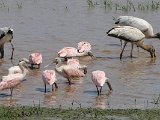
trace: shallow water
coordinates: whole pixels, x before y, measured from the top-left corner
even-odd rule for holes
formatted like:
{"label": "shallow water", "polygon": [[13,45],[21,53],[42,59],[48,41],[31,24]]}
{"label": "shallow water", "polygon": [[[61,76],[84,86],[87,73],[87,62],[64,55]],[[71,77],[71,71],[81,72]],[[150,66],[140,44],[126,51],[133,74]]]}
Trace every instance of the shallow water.
{"label": "shallow water", "polygon": [[[17,1],[17,3],[13,0],[9,0],[3,4],[6,6],[1,6],[0,11],[0,21],[1,27],[6,26],[12,26],[14,30],[14,36],[13,43],[15,47],[13,64],[18,64],[19,58],[28,57],[30,53],[37,51],[41,52],[43,55],[43,63],[40,70],[30,70],[30,73],[26,76],[26,80],[14,90],[13,96],[11,99],[9,95],[10,94],[9,90],[1,91],[0,94],[0,104],[3,105],[32,105],[31,106],[39,104],[42,106],[51,107],[87,107],[110,108],[149,108],[158,107],[151,103],[156,98],[158,98],[160,89],[160,84],[159,80],[160,76],[159,72],[160,70],[159,63],[159,40],[155,39],[149,40],[145,40],[145,44],[152,44],[156,49],[157,58],[154,60],[150,59],[150,55],[145,51],[141,49],[134,48],[133,59],[130,59],[129,55],[130,51],[130,45],[129,43],[124,53],[122,61],[119,60],[119,54],[121,49],[119,39],[108,37],[105,32],[108,30],[114,25],[113,16],[126,15],[131,15],[143,18],[152,24],[155,32],[160,31],[160,23],[159,21],[160,11],[135,11],[137,12],[131,11],[127,12],[111,10],[105,10],[103,6],[99,5],[92,7],[88,7],[86,0],[44,0],[39,0]],[[90,58],[81,58],[80,61],[88,66],[88,74],[82,79],[71,86],[68,86],[65,79],[57,74],[59,90],[50,93],[51,87],[48,86],[47,93],[44,93],[44,85],[41,76],[42,71],[46,69],[42,68],[51,62],[56,56],[57,51],[66,46],[72,46],[76,47],[77,43],[84,40],[90,42],[92,46],[92,50],[97,59],[92,61]],[[111,94],[110,94],[106,84],[103,88],[103,92],[101,96],[97,96],[96,89],[91,80],[91,72],[96,69],[104,70],[109,78],[114,90]],[[8,68],[13,65],[9,59],[11,54],[11,48],[9,44],[5,44],[5,59],[0,61],[0,76],[6,75]],[[47,67],[47,69],[55,69],[54,65]]]}

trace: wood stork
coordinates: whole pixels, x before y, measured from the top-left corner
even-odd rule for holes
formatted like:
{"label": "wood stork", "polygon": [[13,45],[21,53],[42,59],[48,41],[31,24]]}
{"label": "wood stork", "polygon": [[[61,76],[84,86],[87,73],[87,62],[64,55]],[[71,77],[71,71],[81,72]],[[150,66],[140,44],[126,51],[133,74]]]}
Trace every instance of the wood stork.
{"label": "wood stork", "polygon": [[12,53],[11,58],[12,60],[14,48],[12,43],[11,42],[13,38],[13,29],[10,27],[2,27],[4,28],[0,28],[0,52],[1,54],[0,59],[4,58],[4,44],[8,42],[10,42],[12,47]]}
{"label": "wood stork", "polygon": [[132,43],[132,46],[130,56],[132,57],[133,44],[135,44],[139,47],[140,47],[145,50],[149,52],[151,56],[151,58],[152,58],[156,57],[155,52],[155,48],[151,45],[146,45],[142,42],[145,37],[145,35],[138,29],[134,27],[128,26],[117,26],[112,28],[107,32],[108,36],[115,37],[121,39],[125,41],[125,43],[122,50],[120,54],[120,60],[122,57],[122,55],[126,45],[128,42]]}
{"label": "wood stork", "polygon": [[[155,33],[153,32],[153,28],[151,24],[146,21],[146,20],[132,16],[119,16],[119,17],[114,19],[116,20],[115,24],[123,26],[131,26],[136,28],[140,30],[145,36],[145,38],[149,39],[150,38],[159,38],[160,40],[160,33]],[[122,46],[122,42],[120,39],[121,43],[121,47]]]}
{"label": "wood stork", "polygon": [[131,16],[120,16],[116,19],[114,20],[116,20],[115,24],[123,26],[131,26],[136,28],[140,30],[145,36],[145,38],[159,38],[160,40],[160,33],[155,33],[154,34],[152,25],[145,20],[143,19]]}

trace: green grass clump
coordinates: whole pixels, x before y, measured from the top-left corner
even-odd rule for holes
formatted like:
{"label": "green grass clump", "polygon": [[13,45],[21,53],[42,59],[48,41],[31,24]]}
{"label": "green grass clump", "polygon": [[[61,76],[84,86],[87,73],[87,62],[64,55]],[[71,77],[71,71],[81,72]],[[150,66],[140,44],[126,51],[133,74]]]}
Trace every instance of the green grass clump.
{"label": "green grass clump", "polygon": [[151,12],[160,10],[160,2],[156,1],[151,1],[147,0],[149,1],[139,2],[140,1],[135,2],[132,0],[122,0],[124,1],[120,0],[87,0],[87,3],[89,7],[94,7],[100,5],[100,6],[104,6],[105,10],[112,11],[110,10],[114,10],[115,12],[119,11],[126,12],[134,11],[132,12],[143,11],[141,12],[151,11]]}
{"label": "green grass clump", "polygon": [[160,118],[160,110],[158,109],[148,109],[144,110],[134,109],[106,109],[106,110],[90,108],[82,109],[84,108],[71,109],[53,108],[35,107],[21,106],[15,107],[2,107],[4,106],[0,107],[0,118],[4,120],[7,119],[24,119],[22,120],[28,119],[32,120],[33,119],[46,119],[48,120],[53,119],[72,120],[76,120],[74,119],[81,120],[104,120],[109,120],[118,118],[121,119],[131,119],[136,120],[134,119],[141,120],[150,120],[154,119],[155,120],[159,120]]}

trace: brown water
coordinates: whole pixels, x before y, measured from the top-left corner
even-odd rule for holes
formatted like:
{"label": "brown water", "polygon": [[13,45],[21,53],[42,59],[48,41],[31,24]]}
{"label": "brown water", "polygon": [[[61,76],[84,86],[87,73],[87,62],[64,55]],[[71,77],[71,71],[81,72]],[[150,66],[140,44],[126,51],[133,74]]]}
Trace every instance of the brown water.
{"label": "brown water", "polygon": [[[121,62],[119,59],[120,47],[120,43],[119,39],[108,37],[105,32],[110,29],[114,25],[113,16],[126,15],[131,15],[146,19],[148,21],[152,24],[155,32],[160,31],[160,11],[156,12],[149,12],[142,11],[132,12],[134,11],[126,12],[112,10],[106,12],[103,6],[99,5],[93,8],[89,8],[86,0],[22,0],[17,1],[19,5],[22,1],[22,5],[18,7],[17,3],[13,0],[8,0],[3,7],[0,8],[0,27],[12,25],[14,29],[14,36],[13,43],[15,47],[14,58],[14,64],[18,63],[19,58],[24,57],[28,57],[29,54],[35,51],[40,51],[43,55],[43,63],[40,70],[33,70],[26,76],[26,80],[14,90],[13,97],[7,96],[10,94],[9,90],[1,91],[0,94],[0,105],[16,105],[16,104],[33,106],[39,104],[42,106],[51,107],[57,107],[61,105],[63,107],[71,107],[71,102],[75,101],[73,106],[76,107],[82,106],[83,107],[116,108],[131,108],[135,107],[140,108],[155,107],[155,105],[151,103],[154,99],[159,97],[160,91],[160,75],[159,73],[160,69],[159,50],[160,41],[156,39],[149,40],[145,40],[145,44],[152,44],[156,49],[157,58],[154,60],[150,59],[150,54],[140,48],[139,53],[136,47],[134,48],[133,59],[129,59],[130,45],[129,43],[127,47]],[[65,79],[57,74],[59,89],[55,92],[50,92],[51,88],[49,85],[46,93],[44,93],[44,85],[41,78],[41,74],[44,69],[44,66],[51,62],[52,59],[56,57],[56,52],[66,46],[72,46],[76,47],[78,42],[85,40],[91,43],[93,52],[97,58],[96,60],[91,60],[88,58],[84,58],[80,59],[81,63],[88,65],[88,74],[82,80],[78,81],[72,86],[68,86]],[[114,90],[111,94],[109,92],[106,84],[103,88],[103,95],[97,97],[96,89],[91,80],[91,72],[98,69],[104,70],[109,78]],[[5,58],[0,63],[0,75],[2,76],[7,74],[7,69],[13,65],[9,59],[11,54],[11,48],[9,44],[5,44]],[[54,65],[47,67],[47,69],[54,69]]]}

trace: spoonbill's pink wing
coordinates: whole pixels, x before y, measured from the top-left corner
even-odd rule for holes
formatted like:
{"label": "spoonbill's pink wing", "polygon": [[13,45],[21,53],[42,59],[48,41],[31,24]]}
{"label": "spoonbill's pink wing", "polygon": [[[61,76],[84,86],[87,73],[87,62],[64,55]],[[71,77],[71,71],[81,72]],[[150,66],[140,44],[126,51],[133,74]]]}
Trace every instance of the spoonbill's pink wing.
{"label": "spoonbill's pink wing", "polygon": [[103,86],[106,80],[105,73],[104,71],[96,70],[98,71],[93,71],[92,74],[92,80],[95,85],[99,87]]}
{"label": "spoonbill's pink wing", "polygon": [[84,77],[85,75],[83,72],[78,69],[74,68],[70,68],[66,70],[64,70],[64,72],[68,77],[75,78]]}
{"label": "spoonbill's pink wing", "polygon": [[56,80],[56,75],[54,70],[45,70],[44,72],[43,70],[42,78],[45,83],[52,85]]}
{"label": "spoonbill's pink wing", "polygon": [[42,54],[40,53],[33,53],[29,56],[29,60],[31,64],[38,64],[42,63]]}

